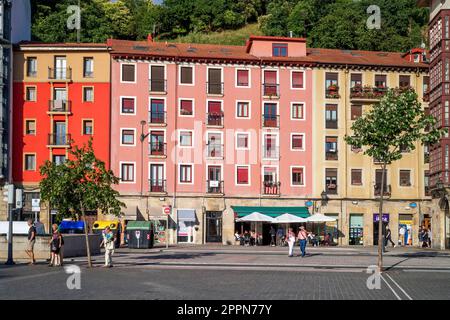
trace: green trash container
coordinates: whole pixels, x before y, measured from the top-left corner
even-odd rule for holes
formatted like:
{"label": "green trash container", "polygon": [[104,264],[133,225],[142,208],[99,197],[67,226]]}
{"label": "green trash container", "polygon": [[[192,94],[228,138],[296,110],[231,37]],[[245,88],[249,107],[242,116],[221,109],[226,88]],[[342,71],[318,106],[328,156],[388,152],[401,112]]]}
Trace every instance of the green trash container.
{"label": "green trash container", "polygon": [[154,236],[153,223],[149,221],[129,221],[126,227],[127,236],[128,242],[128,247],[134,249],[148,249],[153,247],[154,241]]}

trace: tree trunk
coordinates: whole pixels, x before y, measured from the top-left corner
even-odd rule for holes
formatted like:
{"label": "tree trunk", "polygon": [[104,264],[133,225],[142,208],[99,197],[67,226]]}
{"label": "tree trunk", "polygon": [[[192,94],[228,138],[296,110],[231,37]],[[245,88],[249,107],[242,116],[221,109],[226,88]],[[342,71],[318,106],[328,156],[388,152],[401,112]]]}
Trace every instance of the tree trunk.
{"label": "tree trunk", "polygon": [[386,167],[386,162],[384,162],[382,166],[381,190],[381,193],[379,209],[379,224],[378,229],[379,227],[378,234],[378,266],[379,272],[383,272],[383,249],[384,245],[383,228],[383,212],[384,190],[385,177]]}
{"label": "tree trunk", "polygon": [[83,209],[83,205],[81,208],[83,220],[84,220],[84,229],[86,246],[88,263],[88,267],[91,268],[92,266],[92,265],[89,242],[87,225],[87,221],[84,208]]}

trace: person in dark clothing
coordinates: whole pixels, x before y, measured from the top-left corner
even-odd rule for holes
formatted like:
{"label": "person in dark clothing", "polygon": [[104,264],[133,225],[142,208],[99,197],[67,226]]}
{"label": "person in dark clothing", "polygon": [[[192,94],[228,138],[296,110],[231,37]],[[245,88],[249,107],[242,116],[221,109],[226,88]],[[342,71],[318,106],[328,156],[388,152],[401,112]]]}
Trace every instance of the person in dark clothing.
{"label": "person in dark clothing", "polygon": [[385,242],[385,246],[387,246],[389,241],[392,245],[392,247],[395,247],[395,243],[392,240],[392,234],[390,229],[388,228],[386,229]]}
{"label": "person in dark clothing", "polygon": [[30,257],[30,265],[35,265],[36,263],[36,261],[34,255],[34,248],[36,236],[36,228],[34,225],[32,220],[30,218],[27,222],[29,227],[28,236],[28,243],[26,251],[25,249],[26,254]]}
{"label": "person in dark clothing", "polygon": [[276,246],[276,235],[277,233],[274,227],[272,226],[271,225],[269,233],[271,237],[270,245],[272,246]]}

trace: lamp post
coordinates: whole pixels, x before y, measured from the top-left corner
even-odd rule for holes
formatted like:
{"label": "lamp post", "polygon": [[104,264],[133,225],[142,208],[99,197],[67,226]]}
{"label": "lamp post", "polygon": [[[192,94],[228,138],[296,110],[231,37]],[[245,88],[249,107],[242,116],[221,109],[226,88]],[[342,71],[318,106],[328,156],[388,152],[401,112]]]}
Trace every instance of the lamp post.
{"label": "lamp post", "polygon": [[142,197],[143,193],[143,188],[144,170],[144,143],[145,139],[151,134],[149,132],[145,134],[144,131],[144,126],[147,124],[145,120],[143,120],[140,122],[141,128],[141,133],[140,137],[141,147],[141,190],[140,192]]}
{"label": "lamp post", "polygon": [[321,206],[326,206],[328,202],[329,198],[328,200],[327,192],[324,190],[321,194]]}

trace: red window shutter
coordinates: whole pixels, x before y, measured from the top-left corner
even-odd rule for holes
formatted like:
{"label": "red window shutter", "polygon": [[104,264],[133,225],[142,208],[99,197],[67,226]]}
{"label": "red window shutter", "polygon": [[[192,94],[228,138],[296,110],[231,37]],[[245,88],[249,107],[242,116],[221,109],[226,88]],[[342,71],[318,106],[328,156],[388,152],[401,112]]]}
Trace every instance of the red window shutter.
{"label": "red window shutter", "polygon": [[125,112],[134,112],[134,99],[127,98],[123,98],[122,103],[122,111]]}
{"label": "red window shutter", "polygon": [[221,102],[211,101],[208,105],[208,113],[213,114],[220,114],[221,112]]}
{"label": "red window shutter", "polygon": [[181,108],[184,113],[192,114],[193,112],[193,108],[192,101],[190,100],[182,100],[181,103]]}
{"label": "red window shutter", "polygon": [[237,73],[237,85],[240,86],[248,86],[249,82],[249,71],[247,70],[238,70]]}
{"label": "red window shutter", "polygon": [[247,184],[248,182],[248,168],[246,167],[238,167],[237,170],[237,182],[241,184]]}
{"label": "red window shutter", "polygon": [[292,87],[295,88],[303,88],[303,72],[293,72],[292,75]]}
{"label": "red window shutter", "polygon": [[264,74],[264,80],[265,84],[276,84],[277,82],[277,72],[275,71],[265,71]]}
{"label": "red window shutter", "polygon": [[301,135],[293,135],[292,138],[292,147],[295,149],[302,149],[303,147],[303,136]]}

